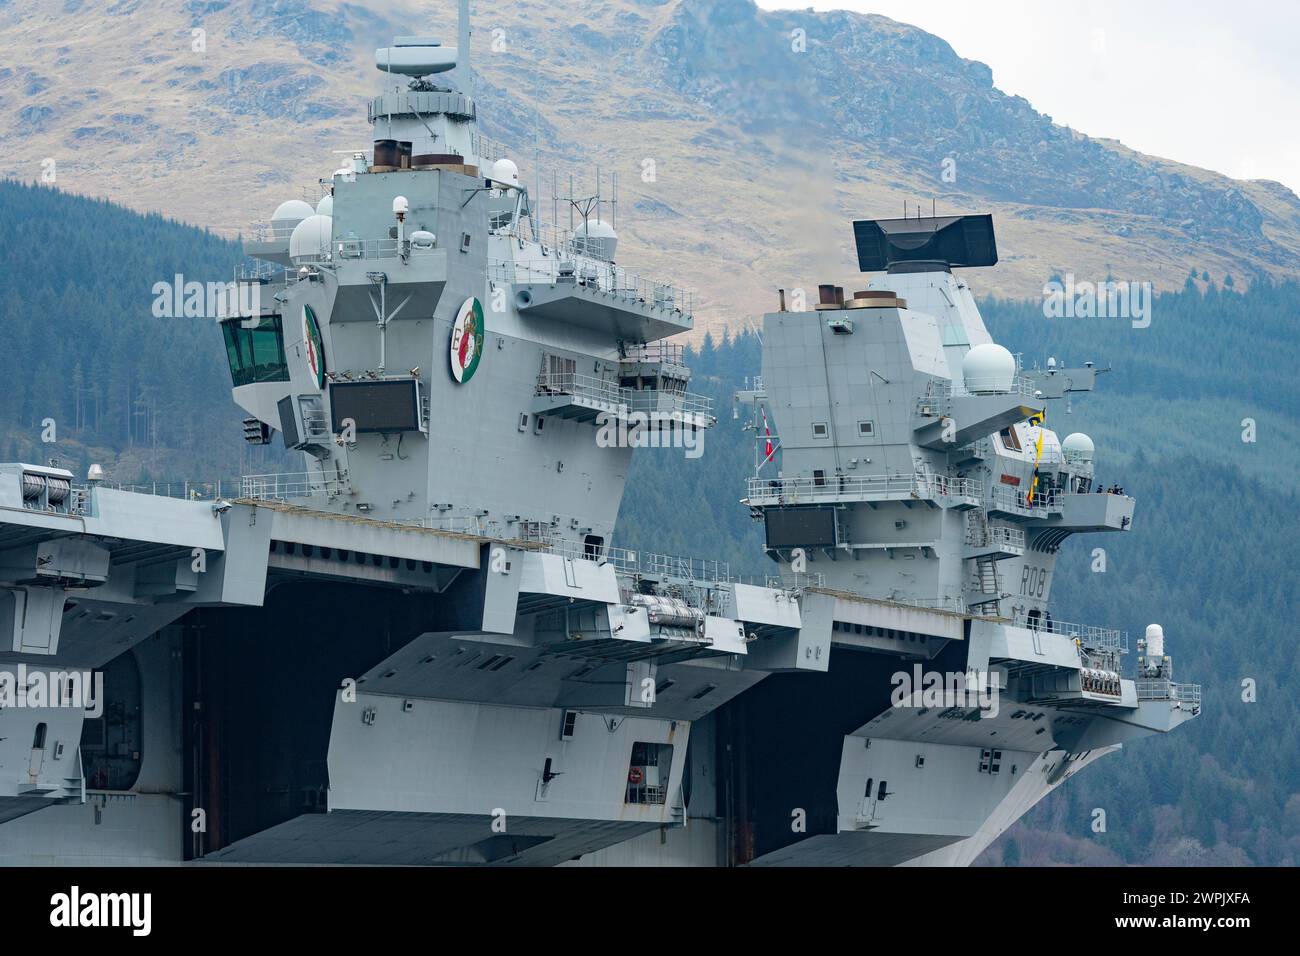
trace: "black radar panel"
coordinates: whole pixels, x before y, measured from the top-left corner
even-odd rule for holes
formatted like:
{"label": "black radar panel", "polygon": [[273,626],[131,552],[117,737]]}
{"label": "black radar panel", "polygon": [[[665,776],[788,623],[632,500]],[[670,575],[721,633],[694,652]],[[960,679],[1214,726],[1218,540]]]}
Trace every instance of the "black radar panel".
{"label": "black radar panel", "polygon": [[956,216],[854,221],[854,232],[861,272],[877,272],[908,263],[944,263],[948,268],[994,266],[998,260],[992,215]]}
{"label": "black radar panel", "polygon": [[349,419],[353,422],[357,433],[419,431],[420,425],[418,382],[414,379],[381,381],[335,382],[330,384],[330,397],[332,428],[336,434],[343,432]]}

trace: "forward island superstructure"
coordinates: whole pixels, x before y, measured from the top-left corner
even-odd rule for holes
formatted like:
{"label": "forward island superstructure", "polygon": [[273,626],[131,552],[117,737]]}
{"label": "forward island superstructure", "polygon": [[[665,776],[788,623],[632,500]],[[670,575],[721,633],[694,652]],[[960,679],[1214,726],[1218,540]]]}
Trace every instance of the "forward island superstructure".
{"label": "forward island superstructure", "polygon": [[[324,182],[317,201],[287,200],[248,251],[232,309],[218,318],[247,439],[301,453],[302,471],[185,488],[181,499],[110,486],[95,469],[85,483],[54,465],[0,464],[0,670],[23,675],[0,711],[0,863],[661,864],[717,865],[967,863],[1056,784],[1131,738],[1170,730],[1199,711],[1199,689],[1174,682],[1158,626],[1147,630],[1134,680],[1120,676],[1124,633],[1055,622],[1047,606],[1057,550],[1075,533],[1130,530],[1134,500],[1093,488],[1092,443],[1080,434],[1059,441],[1044,422],[1047,402],[1093,386],[1093,367],[1026,373],[990,337],[956,268],[994,264],[997,249],[987,216],[855,223],[866,290],[851,296],[825,286],[815,309],[766,315],[762,381],[739,396],[762,418],[761,462],[741,504],[764,524],[771,576],[745,582],[720,562],[629,551],[611,545],[635,442],[607,437],[668,433],[692,448],[717,419],[708,399],[692,394],[682,346],[667,340],[693,329],[690,293],[626,271],[602,194],[563,199],[574,228],[544,222],[540,185],[478,133],[469,77],[466,4],[457,48],[410,36],[375,52],[386,89],[368,105],[375,140]],[[78,704],[84,676],[103,685],[90,710]]]}

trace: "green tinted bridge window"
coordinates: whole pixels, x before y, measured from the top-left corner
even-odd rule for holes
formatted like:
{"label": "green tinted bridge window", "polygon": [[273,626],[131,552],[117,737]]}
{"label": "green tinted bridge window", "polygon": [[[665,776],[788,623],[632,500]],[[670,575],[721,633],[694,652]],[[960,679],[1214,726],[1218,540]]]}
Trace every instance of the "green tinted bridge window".
{"label": "green tinted bridge window", "polygon": [[244,328],[245,319],[237,319],[221,323],[233,382],[236,387],[255,383],[289,381],[289,376],[284,349],[281,319],[278,315],[261,318],[255,327]]}

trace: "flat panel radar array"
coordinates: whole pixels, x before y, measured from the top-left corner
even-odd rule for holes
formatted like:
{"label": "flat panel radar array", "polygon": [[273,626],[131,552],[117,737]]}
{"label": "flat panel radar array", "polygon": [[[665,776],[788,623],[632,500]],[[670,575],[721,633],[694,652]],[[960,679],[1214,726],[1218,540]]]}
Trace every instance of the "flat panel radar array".
{"label": "flat panel radar array", "polygon": [[770,508],[764,512],[767,546],[771,549],[783,549],[793,547],[832,547],[837,543],[835,515],[834,508]]}
{"label": "flat panel radar array", "polygon": [[332,383],[330,389],[332,424],[335,433],[342,433],[345,421],[352,420],[357,433],[420,431],[418,383],[413,378],[403,380],[344,383]]}
{"label": "flat panel radar array", "polygon": [[992,215],[968,215],[963,216],[870,220],[854,221],[854,231],[860,270],[864,272],[899,271],[896,267],[913,266],[913,271],[922,263],[932,265],[939,262],[949,269],[959,267],[983,267],[995,265],[998,260]]}

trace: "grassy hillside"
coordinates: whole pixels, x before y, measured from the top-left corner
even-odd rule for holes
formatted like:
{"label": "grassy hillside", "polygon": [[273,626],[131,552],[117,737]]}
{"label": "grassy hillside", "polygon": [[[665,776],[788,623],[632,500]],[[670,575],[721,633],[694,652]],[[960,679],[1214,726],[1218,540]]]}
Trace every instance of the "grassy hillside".
{"label": "grassy hillside", "polygon": [[[1190,267],[1234,272],[1239,283],[1293,274],[1300,259],[1300,199],[1279,183],[1237,180],[1124,148],[1101,129],[1074,131],[1001,89],[987,65],[962,59],[944,39],[887,18],[836,11],[760,11],[751,0],[516,0],[476,5],[473,53],[482,131],[509,147],[529,184],[538,152],[545,166],[540,209],[551,210],[550,174],[577,173],[577,195],[594,192],[593,167],[619,176],[621,257],[632,271],[696,290],[698,329],[717,331],[767,304],[772,283],[844,282],[853,266],[848,218],[935,203],[940,212],[992,212],[998,217],[1002,267],[986,276],[984,289],[1017,298],[1036,294],[1051,269],[1096,281],[1109,269],[1176,291]],[[453,34],[455,0],[123,0],[96,4],[66,0],[23,0],[0,5],[0,47],[14,53],[0,68],[0,175],[31,181],[56,171],[59,188],[181,217],[231,236],[287,199],[319,195],[318,180],[338,167],[337,151],[369,146],[366,105],[381,87],[372,52],[396,35]],[[1086,37],[1062,37],[1062,57]]]}

